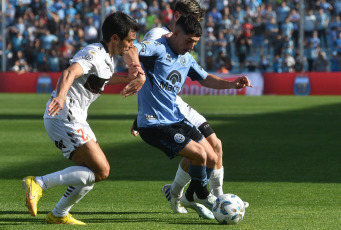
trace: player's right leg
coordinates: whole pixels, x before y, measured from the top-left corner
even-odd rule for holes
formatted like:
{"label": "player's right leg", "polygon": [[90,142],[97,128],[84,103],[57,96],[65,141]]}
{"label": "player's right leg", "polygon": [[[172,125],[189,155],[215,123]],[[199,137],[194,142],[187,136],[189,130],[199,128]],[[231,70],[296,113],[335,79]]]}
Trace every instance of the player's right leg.
{"label": "player's right leg", "polygon": [[[188,172],[191,177],[191,181],[185,195],[187,201],[194,202],[193,197],[190,196],[195,193],[196,202],[201,203],[209,209],[211,209],[215,201],[215,196],[214,196],[208,192],[207,185],[208,180],[207,175],[214,170],[213,169],[207,170],[206,163],[208,158],[210,158],[210,164],[215,166],[217,158],[206,139],[204,138],[198,143],[194,141],[190,141],[185,148],[180,151],[178,155],[188,158],[190,160],[190,164]],[[186,204],[183,202],[184,206]]]}

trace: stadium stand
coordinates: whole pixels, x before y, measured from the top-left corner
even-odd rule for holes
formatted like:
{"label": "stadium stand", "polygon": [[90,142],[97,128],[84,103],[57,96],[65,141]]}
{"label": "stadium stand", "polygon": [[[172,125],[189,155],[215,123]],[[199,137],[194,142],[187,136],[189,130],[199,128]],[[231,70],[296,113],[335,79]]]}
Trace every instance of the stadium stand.
{"label": "stadium stand", "polygon": [[[207,9],[205,23],[205,44],[206,50],[205,54],[200,54],[200,47],[196,46],[195,56],[205,55],[206,69],[212,71],[221,70],[234,73],[258,71],[265,72],[336,71],[340,71],[341,61],[341,0],[327,0],[305,1],[304,46],[304,60],[300,59],[298,47],[299,22],[300,18],[298,0],[220,0],[210,1],[203,1]],[[100,41],[101,9],[101,0],[6,0],[6,53],[1,55],[7,58],[7,71],[26,72],[52,71],[57,72],[62,70],[67,64],[69,58],[73,56],[74,52],[90,43]],[[135,18],[142,27],[138,39],[142,39],[144,33],[153,27],[161,26],[171,19],[173,5],[176,1],[168,0],[164,1],[158,0],[110,0],[105,2],[105,15],[118,10],[123,11]],[[127,68],[120,59],[116,71],[123,71]]]}

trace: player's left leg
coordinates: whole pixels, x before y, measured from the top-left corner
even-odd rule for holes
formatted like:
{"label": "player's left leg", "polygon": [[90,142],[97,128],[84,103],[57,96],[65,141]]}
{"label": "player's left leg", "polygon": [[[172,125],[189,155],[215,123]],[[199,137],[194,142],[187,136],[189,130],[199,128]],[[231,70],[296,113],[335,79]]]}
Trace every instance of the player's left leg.
{"label": "player's left leg", "polygon": [[223,191],[223,183],[224,173],[223,160],[223,156],[222,143],[215,133],[212,133],[211,135],[206,138],[212,147],[218,158],[217,164],[216,165],[214,171],[213,171],[209,180],[209,186],[213,194],[217,197],[224,194]]}
{"label": "player's left leg", "polygon": [[[54,224],[70,224],[83,225],[86,224],[71,217],[69,213],[70,209],[84,197],[94,186],[94,182],[78,186],[70,184],[66,191],[51,213],[49,213],[46,219],[47,223]],[[77,165],[83,165],[90,169],[93,172],[96,182],[106,179],[108,177],[110,168],[109,164],[104,154],[99,145],[92,139],[75,150],[71,158]]]}

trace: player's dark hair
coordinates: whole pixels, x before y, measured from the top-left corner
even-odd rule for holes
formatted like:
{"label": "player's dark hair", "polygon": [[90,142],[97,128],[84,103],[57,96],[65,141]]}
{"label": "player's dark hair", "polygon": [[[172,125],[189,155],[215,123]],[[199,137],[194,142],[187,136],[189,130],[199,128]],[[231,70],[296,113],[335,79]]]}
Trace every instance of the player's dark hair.
{"label": "player's dark hair", "polygon": [[106,17],[104,21],[102,26],[102,30],[103,40],[107,42],[109,42],[112,36],[115,34],[122,40],[126,37],[127,37],[130,30],[137,32],[140,29],[138,24],[131,18],[126,14],[122,12],[118,11],[114,13],[113,13]]}
{"label": "player's dark hair", "polygon": [[187,35],[193,35],[197,37],[201,37],[202,35],[202,28],[200,23],[195,17],[191,15],[186,15],[188,16],[181,16],[176,23],[176,28],[179,27],[181,28],[183,32]]}
{"label": "player's dark hair", "polygon": [[195,0],[178,0],[175,5],[174,10],[174,11],[178,11],[182,16],[191,15],[197,18],[197,20],[202,21],[204,18],[206,9],[201,7],[199,3]]}

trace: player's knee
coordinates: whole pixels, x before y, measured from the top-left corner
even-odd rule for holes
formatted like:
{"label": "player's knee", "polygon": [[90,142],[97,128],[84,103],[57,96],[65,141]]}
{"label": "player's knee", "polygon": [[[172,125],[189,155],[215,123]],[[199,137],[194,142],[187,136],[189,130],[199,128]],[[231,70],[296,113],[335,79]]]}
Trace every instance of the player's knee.
{"label": "player's knee", "polygon": [[103,168],[99,171],[95,173],[96,182],[97,182],[107,179],[109,175],[110,170],[110,166],[109,165]]}
{"label": "player's knee", "polygon": [[218,157],[218,159],[222,159],[223,154],[222,147],[222,143],[220,139],[216,138],[212,144],[213,145],[211,145],[214,151]]}
{"label": "player's knee", "polygon": [[207,156],[207,166],[211,167],[215,167],[217,165],[218,161],[218,156],[215,154],[210,154],[208,155]]}

